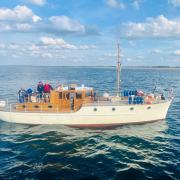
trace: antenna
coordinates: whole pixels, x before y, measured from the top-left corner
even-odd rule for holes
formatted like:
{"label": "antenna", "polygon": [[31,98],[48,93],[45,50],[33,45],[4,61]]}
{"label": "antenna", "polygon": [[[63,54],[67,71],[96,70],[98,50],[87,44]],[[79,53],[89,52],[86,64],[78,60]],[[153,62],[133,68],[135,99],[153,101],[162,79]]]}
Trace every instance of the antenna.
{"label": "antenna", "polygon": [[117,97],[120,97],[120,69],[121,65],[120,60],[120,45],[118,41],[117,44],[117,51],[118,49],[117,56]]}

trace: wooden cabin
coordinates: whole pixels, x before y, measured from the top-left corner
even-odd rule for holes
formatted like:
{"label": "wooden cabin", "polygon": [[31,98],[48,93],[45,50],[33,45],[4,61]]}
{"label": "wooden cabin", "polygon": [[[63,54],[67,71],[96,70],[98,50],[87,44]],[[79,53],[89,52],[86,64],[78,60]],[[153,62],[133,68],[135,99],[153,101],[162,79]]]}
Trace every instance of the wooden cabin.
{"label": "wooden cabin", "polygon": [[38,98],[36,97],[37,101],[33,102],[30,100],[24,103],[17,103],[15,107],[16,112],[17,111],[36,112],[75,112],[79,110],[83,104],[90,103],[94,100],[93,99],[94,92],[93,88],[83,87],[73,87],[75,88],[69,87],[71,88],[65,87],[67,88],[63,88],[60,90],[52,90],[49,95],[49,98],[43,96],[42,100],[38,100]]}

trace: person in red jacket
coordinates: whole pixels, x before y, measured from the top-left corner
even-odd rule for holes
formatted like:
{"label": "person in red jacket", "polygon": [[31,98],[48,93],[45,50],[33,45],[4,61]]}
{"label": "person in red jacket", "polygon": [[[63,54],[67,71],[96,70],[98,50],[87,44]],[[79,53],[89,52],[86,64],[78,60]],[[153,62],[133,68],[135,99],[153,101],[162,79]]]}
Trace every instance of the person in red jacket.
{"label": "person in red jacket", "polygon": [[49,92],[54,89],[52,87],[49,83],[45,83],[44,88],[44,93],[51,93]]}
{"label": "person in red jacket", "polygon": [[44,89],[44,97],[45,95],[44,99],[45,97],[45,102],[49,102],[50,98],[50,91],[53,90],[52,86],[47,82],[46,84],[45,82]]}

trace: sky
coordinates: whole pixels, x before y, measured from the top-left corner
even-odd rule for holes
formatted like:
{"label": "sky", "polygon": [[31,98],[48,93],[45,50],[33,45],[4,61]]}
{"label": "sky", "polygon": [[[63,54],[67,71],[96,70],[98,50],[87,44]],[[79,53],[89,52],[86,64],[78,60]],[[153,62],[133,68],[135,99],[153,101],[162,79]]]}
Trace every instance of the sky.
{"label": "sky", "polygon": [[120,43],[121,53],[121,61],[124,66],[180,66],[180,0],[0,0],[0,65],[33,65],[72,66],[112,66],[116,64],[117,57],[117,42]]}

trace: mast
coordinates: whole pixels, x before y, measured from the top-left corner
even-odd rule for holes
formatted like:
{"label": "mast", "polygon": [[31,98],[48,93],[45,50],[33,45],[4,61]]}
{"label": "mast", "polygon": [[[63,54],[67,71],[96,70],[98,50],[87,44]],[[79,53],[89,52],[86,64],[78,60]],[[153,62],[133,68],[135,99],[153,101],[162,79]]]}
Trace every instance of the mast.
{"label": "mast", "polygon": [[120,70],[121,66],[120,59],[120,45],[121,44],[117,43],[117,51],[118,49],[117,56],[117,97],[120,97]]}

